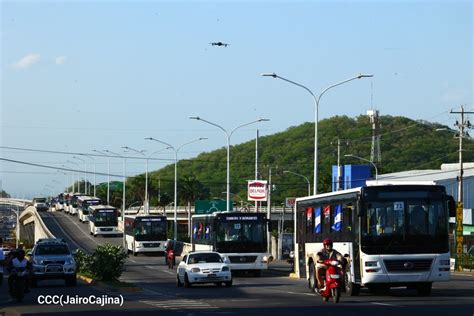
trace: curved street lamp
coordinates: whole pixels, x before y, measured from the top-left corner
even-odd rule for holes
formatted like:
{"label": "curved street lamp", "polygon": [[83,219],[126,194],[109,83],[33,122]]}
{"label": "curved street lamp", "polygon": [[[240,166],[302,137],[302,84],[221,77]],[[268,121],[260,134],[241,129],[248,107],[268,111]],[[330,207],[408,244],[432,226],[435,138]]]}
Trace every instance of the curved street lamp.
{"label": "curved street lamp", "polygon": [[175,155],[174,186],[174,240],[177,240],[177,169],[178,153],[181,148],[189,144],[199,141],[207,139],[208,138],[198,138],[183,144],[176,148],[170,144],[159,140],[152,137],[149,137],[144,139],[153,141],[158,142],[167,146],[169,147],[165,148],[166,149],[171,149],[174,151]]}
{"label": "curved street lamp", "polygon": [[322,91],[317,98],[314,94],[310,89],[303,85],[285,78],[281,77],[274,73],[262,73],[261,76],[277,78],[292,84],[300,87],[304,89],[311,94],[314,102],[315,112],[315,128],[314,151],[314,163],[313,186],[313,194],[316,195],[317,193],[317,188],[318,166],[318,129],[319,107],[319,103],[322,95],[330,89],[348,82],[357,79],[373,77],[373,75],[369,74],[360,74],[345,80],[339,82],[329,86]]}
{"label": "curved street lamp", "polygon": [[301,174],[294,172],[286,170],[284,171],[282,172],[284,173],[288,173],[298,176],[303,177],[306,181],[308,185],[308,196],[312,195],[311,194],[310,183],[309,178]]}
{"label": "curved street lamp", "polygon": [[378,171],[377,167],[374,162],[370,161],[372,160],[367,159],[354,155],[350,154],[346,154],[345,157],[351,157],[355,158],[368,162],[373,165],[373,166],[375,169],[375,179],[377,183],[378,181]]}
{"label": "curved street lamp", "polygon": [[236,127],[229,132],[221,126],[215,123],[211,122],[199,117],[189,117],[190,119],[194,119],[200,121],[202,121],[206,123],[214,126],[220,129],[225,133],[227,142],[227,168],[226,175],[227,173],[226,188],[226,193],[227,191],[226,197],[227,201],[226,202],[226,209],[229,213],[230,209],[229,207],[230,195],[230,139],[233,133],[238,129],[242,127],[248,126],[248,125],[264,121],[269,121],[269,119],[260,119],[249,122]]}

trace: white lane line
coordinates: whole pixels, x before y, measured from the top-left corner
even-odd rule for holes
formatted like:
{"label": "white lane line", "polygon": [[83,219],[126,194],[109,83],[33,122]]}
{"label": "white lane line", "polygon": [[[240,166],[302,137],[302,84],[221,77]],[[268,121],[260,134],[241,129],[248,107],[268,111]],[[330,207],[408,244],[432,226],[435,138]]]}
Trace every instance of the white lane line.
{"label": "white lane line", "polygon": [[[57,219],[53,215],[46,213],[50,219],[51,218],[52,218],[54,222],[55,222],[57,226],[64,235],[68,237],[69,241],[76,245],[77,248],[80,249],[82,248],[75,242],[75,241],[71,236],[71,235],[65,232],[65,231],[59,223]],[[56,235],[55,237],[57,237]]]}
{"label": "white lane line", "polygon": [[155,301],[143,300],[139,302],[149,305],[160,308],[173,310],[194,309],[217,309],[217,306],[213,306],[207,303],[199,301],[186,299],[177,299],[173,300]]}
{"label": "white lane line", "polygon": [[156,270],[160,270],[159,271],[173,275],[177,274],[176,273],[176,271],[172,272],[174,271],[164,270],[158,267],[152,266],[146,265],[148,266],[144,266],[150,269]]}
{"label": "white lane line", "polygon": [[452,275],[456,275],[457,276],[458,275],[463,276],[474,277],[474,274],[470,274],[460,273],[456,273]]}
{"label": "white lane line", "polygon": [[371,303],[371,304],[384,306],[399,307],[403,307],[398,305],[385,303],[371,302]]}
{"label": "white lane line", "polygon": [[95,239],[90,236],[90,234],[88,234],[79,226],[77,222],[73,221],[72,218],[65,217],[69,219],[69,221],[75,225],[78,229],[80,231],[87,237],[91,240],[98,245],[100,245],[100,243]]}

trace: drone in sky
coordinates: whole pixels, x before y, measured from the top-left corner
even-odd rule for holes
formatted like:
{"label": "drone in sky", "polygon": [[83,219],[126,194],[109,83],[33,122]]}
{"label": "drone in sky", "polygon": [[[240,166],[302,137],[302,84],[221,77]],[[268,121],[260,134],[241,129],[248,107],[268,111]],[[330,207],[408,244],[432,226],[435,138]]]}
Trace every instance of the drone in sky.
{"label": "drone in sky", "polygon": [[222,46],[226,47],[231,44],[220,42],[211,42],[213,43],[209,43],[213,46]]}

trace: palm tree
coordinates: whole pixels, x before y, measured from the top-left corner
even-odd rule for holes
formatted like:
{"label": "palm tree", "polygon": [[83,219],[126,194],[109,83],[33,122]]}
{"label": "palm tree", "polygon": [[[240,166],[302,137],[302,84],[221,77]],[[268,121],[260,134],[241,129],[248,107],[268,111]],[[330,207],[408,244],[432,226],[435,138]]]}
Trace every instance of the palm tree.
{"label": "palm tree", "polygon": [[209,197],[209,188],[207,188],[193,175],[189,176],[186,176],[179,181],[179,189],[181,200],[185,203],[188,216],[188,238],[191,234],[191,229],[190,225],[191,219],[191,204],[196,200],[204,199]]}

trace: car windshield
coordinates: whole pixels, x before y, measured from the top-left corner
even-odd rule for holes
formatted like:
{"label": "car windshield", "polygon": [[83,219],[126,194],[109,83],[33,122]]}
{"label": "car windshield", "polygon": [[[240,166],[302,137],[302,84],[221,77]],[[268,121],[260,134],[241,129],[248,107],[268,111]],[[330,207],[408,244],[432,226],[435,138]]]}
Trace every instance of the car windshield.
{"label": "car windshield", "polygon": [[70,253],[68,248],[67,245],[42,245],[38,247],[36,251],[36,255],[69,255]]}
{"label": "car windshield", "polygon": [[223,261],[220,255],[216,253],[206,253],[202,254],[194,254],[190,255],[188,260],[188,264],[208,263],[222,263]]}

